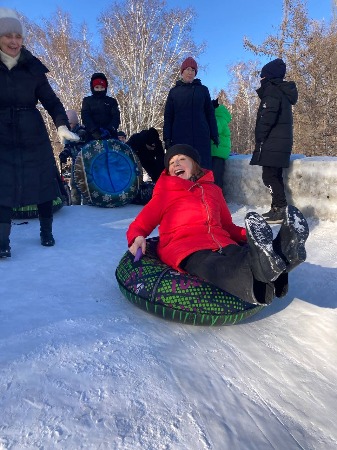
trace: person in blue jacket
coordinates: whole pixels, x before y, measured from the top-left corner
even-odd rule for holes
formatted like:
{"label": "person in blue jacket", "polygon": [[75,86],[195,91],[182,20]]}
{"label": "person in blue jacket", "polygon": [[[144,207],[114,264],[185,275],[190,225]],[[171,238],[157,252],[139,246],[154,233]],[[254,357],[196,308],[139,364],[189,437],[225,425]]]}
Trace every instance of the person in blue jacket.
{"label": "person in blue jacket", "polygon": [[177,81],[175,86],[169,92],[166,102],[164,113],[163,139],[167,149],[176,144],[187,144],[192,146],[197,149],[200,155],[202,168],[212,169],[211,146],[211,139],[217,146],[219,143],[218,130],[215,115],[208,88],[201,83],[200,79],[195,78],[198,71],[198,67],[196,62],[191,56],[183,61],[181,68],[181,79]]}

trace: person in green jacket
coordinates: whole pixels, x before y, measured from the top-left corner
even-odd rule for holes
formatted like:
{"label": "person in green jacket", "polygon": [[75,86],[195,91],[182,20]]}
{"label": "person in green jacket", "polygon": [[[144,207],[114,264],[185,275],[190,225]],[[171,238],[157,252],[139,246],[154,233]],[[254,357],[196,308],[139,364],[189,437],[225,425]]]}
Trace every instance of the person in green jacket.
{"label": "person in green jacket", "polygon": [[219,104],[219,99],[214,99],[212,103],[215,110],[215,114],[219,135],[219,139],[220,143],[217,147],[212,141],[211,143],[212,169],[214,176],[215,183],[223,190],[223,179],[225,167],[225,161],[229,156],[231,148],[231,134],[229,126],[232,117],[228,110],[223,104]]}

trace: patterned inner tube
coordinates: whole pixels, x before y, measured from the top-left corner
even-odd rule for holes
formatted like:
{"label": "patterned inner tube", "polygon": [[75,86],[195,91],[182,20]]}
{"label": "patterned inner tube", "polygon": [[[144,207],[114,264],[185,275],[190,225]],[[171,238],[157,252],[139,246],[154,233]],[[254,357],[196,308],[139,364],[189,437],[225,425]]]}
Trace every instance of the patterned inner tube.
{"label": "patterned inner tube", "polygon": [[132,202],[137,196],[142,179],[142,169],[139,161],[137,157],[130,147],[118,140],[111,139],[107,140],[95,140],[91,141],[84,146],[78,154],[75,161],[74,174],[74,179],[78,188],[89,204],[102,207],[118,207]]}
{"label": "patterned inner tube", "polygon": [[215,326],[235,324],[255,314],[263,308],[263,306],[250,304],[231,294],[221,290],[209,283],[194,276],[177,272],[159,260],[156,251],[158,238],[149,238],[147,242],[146,254],[136,263],[132,254],[128,250],[123,256],[116,270],[115,275],[121,291],[126,298],[137,306],[151,313],[170,320],[196,325],[211,325]]}
{"label": "patterned inner tube", "polygon": [[[26,219],[37,218],[38,214],[37,205],[30,205],[18,208],[13,208],[13,219]],[[53,211],[54,213],[61,209],[63,205],[62,199],[58,197],[58,198],[53,201]]]}

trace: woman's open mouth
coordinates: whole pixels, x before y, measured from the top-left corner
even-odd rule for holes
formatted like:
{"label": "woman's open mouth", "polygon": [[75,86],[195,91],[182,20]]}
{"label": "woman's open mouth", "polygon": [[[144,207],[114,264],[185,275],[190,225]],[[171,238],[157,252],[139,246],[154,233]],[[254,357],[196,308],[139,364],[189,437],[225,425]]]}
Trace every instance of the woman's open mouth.
{"label": "woman's open mouth", "polygon": [[182,169],[176,169],[178,170],[174,170],[176,171],[174,172],[176,176],[179,176],[184,174],[186,172]]}

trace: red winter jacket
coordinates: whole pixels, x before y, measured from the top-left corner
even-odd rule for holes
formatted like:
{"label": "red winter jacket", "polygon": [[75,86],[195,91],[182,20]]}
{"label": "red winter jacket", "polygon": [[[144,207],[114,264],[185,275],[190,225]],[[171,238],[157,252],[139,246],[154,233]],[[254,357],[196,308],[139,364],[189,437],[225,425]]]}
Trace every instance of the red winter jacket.
{"label": "red winter jacket", "polygon": [[159,224],[159,233],[158,256],[163,262],[177,270],[181,261],[189,255],[199,250],[208,249],[216,251],[228,245],[246,241],[246,233],[245,229],[234,224],[229,210],[219,187],[215,185],[212,171],[205,170],[205,174],[195,182],[168,175],[163,171],[155,186],[152,199],[143,208],[134,221],[130,225],[126,236],[130,247],[137,236],[147,237]]}

